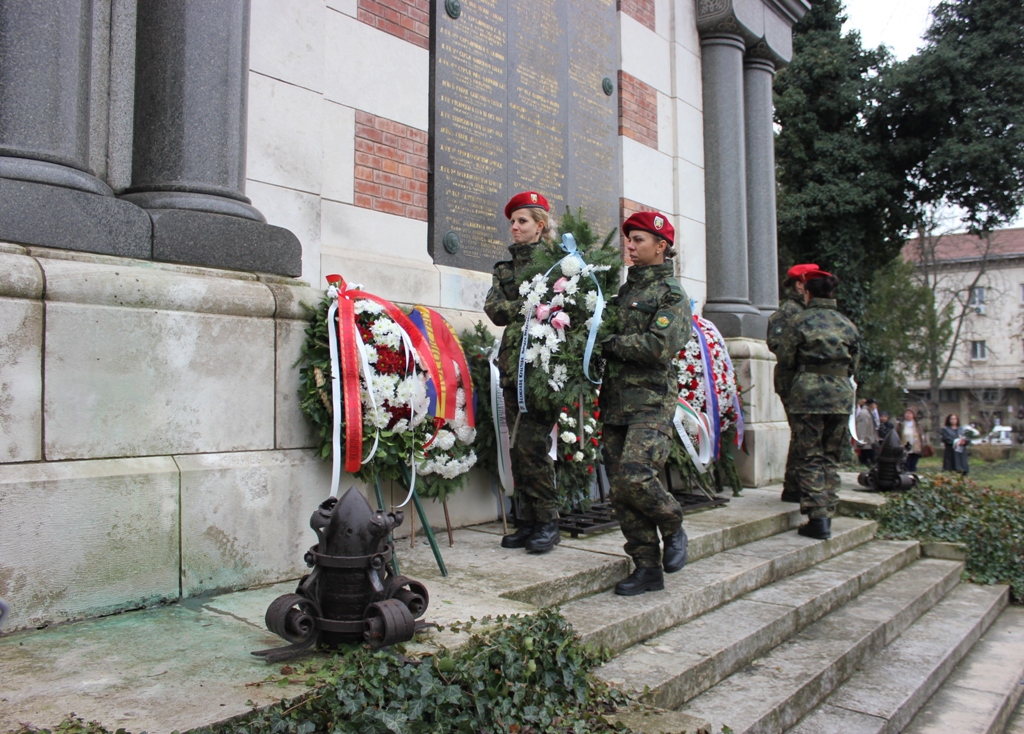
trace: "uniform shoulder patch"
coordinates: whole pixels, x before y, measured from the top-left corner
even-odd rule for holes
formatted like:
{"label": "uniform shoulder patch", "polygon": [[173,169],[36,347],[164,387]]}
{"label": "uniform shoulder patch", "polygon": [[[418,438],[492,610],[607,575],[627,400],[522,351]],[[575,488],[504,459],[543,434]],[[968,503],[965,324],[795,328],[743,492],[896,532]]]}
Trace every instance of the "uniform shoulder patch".
{"label": "uniform shoulder patch", "polygon": [[684,297],[684,292],[682,287],[674,277],[668,277],[664,281],[670,292],[670,294],[674,299],[674,303],[680,300]]}
{"label": "uniform shoulder patch", "polygon": [[659,311],[654,320],[654,325],[659,329],[666,329],[671,325],[674,319],[674,314],[668,311]]}

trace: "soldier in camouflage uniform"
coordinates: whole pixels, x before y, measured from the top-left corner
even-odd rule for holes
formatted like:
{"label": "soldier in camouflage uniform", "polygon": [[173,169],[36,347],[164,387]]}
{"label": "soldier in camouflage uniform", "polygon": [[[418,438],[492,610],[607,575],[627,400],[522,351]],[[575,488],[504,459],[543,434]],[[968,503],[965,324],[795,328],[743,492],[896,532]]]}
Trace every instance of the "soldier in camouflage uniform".
{"label": "soldier in camouflage uniform", "polygon": [[[550,550],[561,541],[558,523],[558,504],[553,461],[549,455],[550,434],[558,416],[545,414],[532,406],[525,414],[518,411],[517,382],[519,343],[510,343],[507,329],[502,338],[496,363],[500,369],[506,419],[512,439],[510,449],[511,467],[521,515],[519,529],[503,538],[500,545],[507,548],[526,548],[529,552],[542,553]],[[524,322],[523,301],[518,289],[534,252],[543,239],[551,241],[553,229],[549,221],[547,200],[535,191],[516,194],[505,207],[505,215],[510,221],[513,243],[508,249],[513,259],[496,263],[493,270],[492,285],[486,297],[484,311],[496,326]]]}
{"label": "soldier in camouflage uniform", "polygon": [[835,511],[839,481],[838,469],[843,448],[850,443],[848,421],[854,398],[854,388],[849,378],[854,374],[859,362],[859,334],[855,325],[836,310],[834,295],[838,278],[824,271],[812,271],[805,276],[807,307],[793,319],[792,328],[782,335],[778,356],[780,365],[795,375],[788,393],[788,410],[793,428],[791,442],[798,458],[797,477],[801,493],[801,510],[810,520],[798,529],[801,535],[818,539],[831,537],[831,518]]}
{"label": "soldier in camouflage uniform", "polygon": [[[783,336],[790,329],[793,318],[804,310],[805,304],[803,274],[819,268],[816,264],[798,264],[789,269],[783,289],[783,300],[778,309],[769,317],[767,329],[767,346],[776,356]],[[791,440],[787,457],[781,500],[785,502],[800,503],[800,494],[795,472],[797,461],[794,450],[795,445]],[[781,364],[777,364],[774,375],[774,388],[787,412],[787,418],[790,422],[791,437],[794,433],[794,429],[787,406],[789,389],[795,375],[783,368]]]}
{"label": "soldier in camouflage uniform", "polygon": [[[685,564],[687,541],[682,525],[682,508],[659,479],[671,449],[673,417],[678,395],[677,381],[672,361],[690,337],[692,326],[689,299],[673,275],[673,265],[664,258],[674,256],[672,226],[662,214],[647,212],[633,215],[623,225],[630,261],[627,280],[613,300],[613,332],[602,339],[602,353],[607,362],[600,398],[601,417],[603,422],[603,456],[611,487],[611,500],[626,540],[624,549],[633,559],[636,570],[614,588],[618,595],[632,595],[664,589],[663,573],[679,571]],[[659,529],[664,540],[664,553],[659,542]]]}

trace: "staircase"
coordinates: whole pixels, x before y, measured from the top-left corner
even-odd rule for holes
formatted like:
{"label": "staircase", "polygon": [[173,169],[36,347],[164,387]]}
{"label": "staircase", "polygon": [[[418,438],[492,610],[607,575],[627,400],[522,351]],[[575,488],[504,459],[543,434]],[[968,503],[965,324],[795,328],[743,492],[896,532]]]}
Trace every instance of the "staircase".
{"label": "staircase", "polygon": [[749,518],[724,516],[733,509],[689,515],[684,523],[691,538],[689,566],[666,579],[666,591],[620,598],[609,588],[561,600],[562,612],[586,641],[611,647],[617,655],[598,671],[602,679],[635,692],[646,702],[677,714],[627,723],[645,732],[709,729],[717,734],[726,726],[738,734],[790,732],[808,734],[1024,732],[1024,712],[1009,721],[1024,691],[1024,607],[1009,607],[1006,587],[960,584],[963,561],[924,557],[920,542],[875,540],[876,522],[848,517],[835,517],[830,541],[813,541],[794,532],[802,520],[794,506],[775,503],[776,510],[750,511]]}
{"label": "staircase", "polygon": [[[619,714],[632,729],[649,734],[710,731],[828,734],[907,733],[916,734],[1024,733],[1024,606],[1008,607],[1005,587],[961,584],[962,561],[937,557],[943,550],[911,541],[877,541],[875,521],[837,516],[830,541],[813,541],[796,534],[802,519],[796,507],[778,501],[779,488],[749,489],[725,507],[685,516],[691,563],[666,579],[665,591],[618,598],[611,588],[631,571],[618,530],[564,540],[555,552],[541,557],[499,547],[500,523],[456,530],[454,546],[441,545],[450,576],[442,577],[426,542],[397,541],[403,573],[426,583],[432,600],[426,617],[443,625],[486,615],[528,613],[543,605],[557,605],[585,640],[612,648],[616,655],[598,671],[600,678],[631,690],[658,709]],[[294,588],[294,581],[269,587],[183,601],[179,604],[0,636],[0,732],[18,728],[19,721],[54,727],[70,710],[115,728],[161,734],[211,723],[248,711],[247,698],[262,706],[291,693],[281,688],[251,686],[270,671],[248,652],[282,644],[263,624],[269,602]],[[468,636],[446,629],[407,646],[410,653],[463,644]],[[841,491],[841,511],[868,514],[880,496]]]}

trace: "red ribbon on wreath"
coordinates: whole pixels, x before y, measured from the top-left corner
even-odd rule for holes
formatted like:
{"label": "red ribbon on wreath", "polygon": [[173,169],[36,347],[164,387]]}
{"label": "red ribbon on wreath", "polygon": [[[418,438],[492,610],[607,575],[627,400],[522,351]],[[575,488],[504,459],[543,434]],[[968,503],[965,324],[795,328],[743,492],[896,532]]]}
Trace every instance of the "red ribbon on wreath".
{"label": "red ribbon on wreath", "polygon": [[386,314],[404,331],[434,385],[439,384],[439,369],[428,341],[404,312],[388,300],[358,289],[351,289],[340,274],[326,275],[327,282],[337,288],[338,315],[337,326],[340,378],[344,403],[345,425],[345,451],[344,470],[349,473],[358,472],[362,464],[363,422],[359,385],[360,363],[355,308],[355,300],[369,300],[381,306]]}

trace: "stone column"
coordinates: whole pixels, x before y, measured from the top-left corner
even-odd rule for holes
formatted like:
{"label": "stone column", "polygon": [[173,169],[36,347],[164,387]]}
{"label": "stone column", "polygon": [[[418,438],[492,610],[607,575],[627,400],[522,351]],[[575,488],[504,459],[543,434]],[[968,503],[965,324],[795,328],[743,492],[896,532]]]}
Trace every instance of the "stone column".
{"label": "stone column", "polygon": [[4,0],[0,5],[0,239],[28,244],[148,258],[150,221],[138,208],[114,199],[111,189],[89,169],[92,0]]}
{"label": "stone column", "polygon": [[[744,100],[747,188],[747,233],[749,281],[749,296],[752,304],[766,320],[778,306],[776,200],[772,89],[775,66],[771,59],[748,55],[744,65]],[[759,332],[747,334],[759,339],[765,339],[766,321]]]}
{"label": "stone column", "polygon": [[764,317],[750,303],[748,284],[746,171],[744,121],[743,58],[746,46],[743,37],[737,33],[715,32],[701,36],[704,116],[705,178],[708,296],[703,315],[714,322],[725,337],[746,337],[764,333]]}
{"label": "stone column", "polygon": [[189,0],[148,0],[138,5],[134,136],[131,185],[122,198],[147,209],[154,220],[153,259],[295,275],[301,270],[299,242],[289,231],[270,225],[244,194],[246,143],[249,21],[249,0],[218,0],[214,2],[193,2]]}

